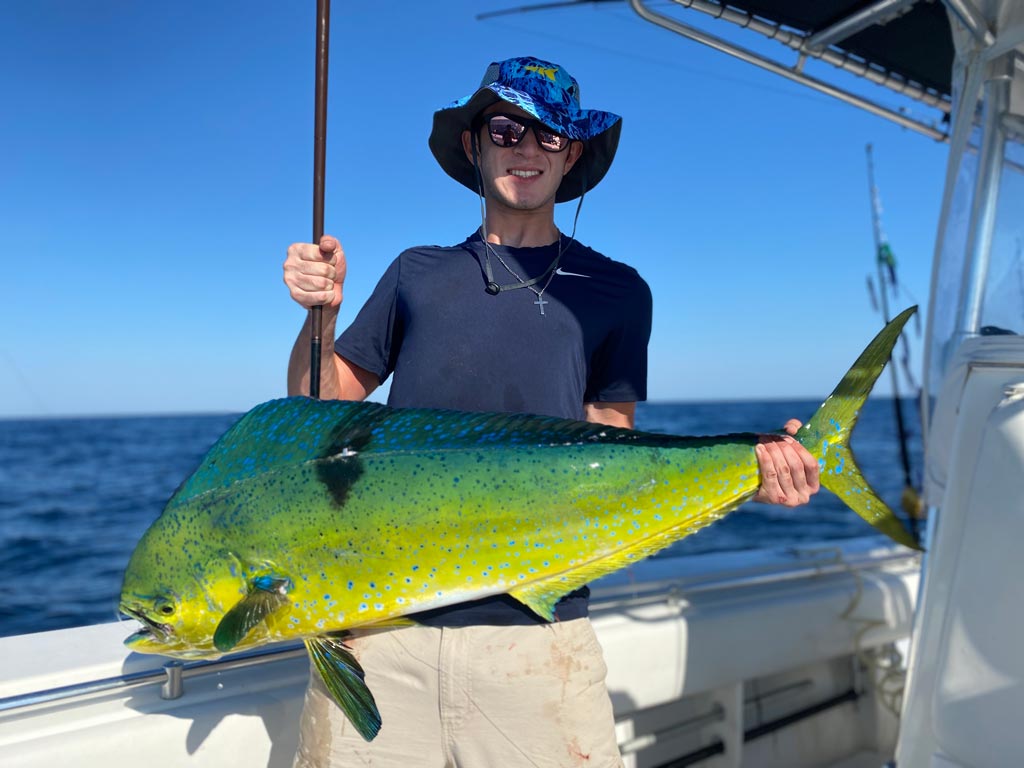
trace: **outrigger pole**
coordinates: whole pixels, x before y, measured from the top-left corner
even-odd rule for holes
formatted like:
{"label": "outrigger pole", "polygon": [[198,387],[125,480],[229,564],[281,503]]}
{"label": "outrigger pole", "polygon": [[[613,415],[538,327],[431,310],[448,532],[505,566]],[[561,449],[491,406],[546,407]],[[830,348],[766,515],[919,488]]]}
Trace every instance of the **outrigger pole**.
{"label": "outrigger pole", "polygon": [[[880,204],[878,193],[874,178],[872,146],[869,142],[866,147],[869,187],[876,254],[876,264],[878,272],[878,290],[884,322],[888,325],[890,318],[887,291],[887,286],[896,284],[895,261],[890,248],[882,231]],[[893,391],[894,413],[898,433],[902,468],[904,476],[904,488],[901,500],[901,506],[908,515],[910,531],[915,540],[920,541],[920,534],[918,528],[918,520],[921,516],[921,501],[912,481],[908,443],[909,439],[903,416],[897,371],[893,357],[890,352],[889,366]]]}
{"label": "outrigger pole", "polygon": [[[330,0],[317,0],[315,72],[315,115],[314,138],[313,207],[313,243],[319,245],[324,232],[324,210],[327,102],[329,33]],[[311,307],[310,397],[318,399],[320,395],[322,332],[322,306]]]}

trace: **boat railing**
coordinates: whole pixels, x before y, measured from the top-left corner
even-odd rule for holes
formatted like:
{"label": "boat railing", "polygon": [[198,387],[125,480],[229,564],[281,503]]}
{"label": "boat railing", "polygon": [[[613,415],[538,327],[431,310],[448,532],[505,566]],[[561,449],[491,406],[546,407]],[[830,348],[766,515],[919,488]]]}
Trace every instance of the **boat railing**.
{"label": "boat railing", "polygon": [[[920,555],[908,549],[881,555],[851,556],[836,548],[826,548],[815,551],[827,557],[814,559],[795,567],[791,564],[776,570],[756,569],[746,572],[731,571],[710,578],[700,577],[687,579],[671,578],[660,580],[604,585],[595,589],[590,602],[591,610],[606,610],[626,608],[667,598],[684,599],[691,596],[719,591],[776,585],[788,582],[830,575],[838,575],[900,564],[917,567]],[[800,551],[800,555],[807,555],[808,551]]]}
{"label": "boat railing", "polygon": [[302,642],[289,642],[227,656],[219,659],[190,661],[170,660],[160,667],[38,691],[0,698],[0,713],[52,703],[72,698],[117,690],[125,690],[157,684],[161,684],[161,699],[178,699],[184,694],[184,679],[189,676],[234,670],[256,665],[272,660],[280,661],[295,657],[303,656],[306,652]]}

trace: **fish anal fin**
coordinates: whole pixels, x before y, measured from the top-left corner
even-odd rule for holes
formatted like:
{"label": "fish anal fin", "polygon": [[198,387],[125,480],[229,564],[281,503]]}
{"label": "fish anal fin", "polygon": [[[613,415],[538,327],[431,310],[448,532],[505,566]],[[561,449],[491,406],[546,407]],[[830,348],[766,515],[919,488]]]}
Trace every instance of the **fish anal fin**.
{"label": "fish anal fin", "polygon": [[572,591],[573,587],[567,587],[565,582],[560,579],[549,579],[544,581],[534,582],[524,586],[515,588],[509,592],[511,596],[528,607],[539,616],[549,622],[555,621],[554,606],[566,594]]}
{"label": "fish anal fin", "polygon": [[375,738],[381,727],[381,717],[373,696],[365,683],[365,673],[353,655],[337,636],[321,636],[304,640],[308,652],[330,695],[363,738],[369,742]]}
{"label": "fish anal fin", "polygon": [[291,585],[289,579],[268,575],[257,577],[251,581],[249,593],[244,597],[223,616],[215,631],[213,640],[216,648],[223,652],[228,652],[239,644],[252,629],[269,618],[288,604],[287,592]]}
{"label": "fish anal fin", "polygon": [[719,507],[697,512],[689,516],[681,523],[634,542],[618,551],[597,557],[589,563],[572,565],[570,569],[562,574],[523,584],[509,590],[508,594],[548,621],[555,620],[554,605],[565,595],[593,581],[656,553],[690,533],[715,521],[753,496],[756,491],[756,485],[752,484],[751,488]]}
{"label": "fish anal fin", "polygon": [[360,630],[407,628],[420,626],[420,623],[406,616],[398,616],[374,622],[368,624],[360,625]]}

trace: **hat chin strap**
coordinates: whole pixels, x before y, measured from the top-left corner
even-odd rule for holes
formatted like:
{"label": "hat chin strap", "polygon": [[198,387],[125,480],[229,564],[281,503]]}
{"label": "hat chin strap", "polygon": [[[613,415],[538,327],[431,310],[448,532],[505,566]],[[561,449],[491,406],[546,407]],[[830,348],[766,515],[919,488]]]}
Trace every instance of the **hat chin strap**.
{"label": "hat chin strap", "polygon": [[[479,165],[479,154],[478,131],[471,131],[472,159],[480,204],[481,220],[481,231],[484,248],[484,258],[483,269],[486,280],[485,291],[492,296],[500,293],[509,287],[500,286],[495,282],[489,255],[490,251],[486,223],[486,204],[481,171]],[[575,234],[586,190],[586,167],[583,166],[581,175],[582,187],[573,221],[573,226],[569,241],[570,247],[575,238]],[[517,284],[515,288],[524,287],[537,282],[548,272],[546,272],[539,277],[525,284]],[[556,267],[563,250],[559,241],[559,250],[554,267]],[[559,231],[559,240],[562,236]]]}
{"label": "hat chin strap", "polygon": [[[478,131],[471,131],[472,158],[474,177],[476,180],[482,222],[481,227],[484,241],[487,241],[485,198],[481,171],[479,167],[479,154]],[[490,280],[489,267],[488,263],[488,277]]]}
{"label": "hat chin strap", "polygon": [[495,282],[489,255],[488,238],[486,223],[485,197],[483,188],[482,175],[479,166],[479,154],[478,131],[471,131],[472,155],[474,174],[476,180],[481,216],[481,233],[484,246],[483,250],[484,256],[483,268],[486,281],[485,291],[492,296],[501,292],[501,287]]}

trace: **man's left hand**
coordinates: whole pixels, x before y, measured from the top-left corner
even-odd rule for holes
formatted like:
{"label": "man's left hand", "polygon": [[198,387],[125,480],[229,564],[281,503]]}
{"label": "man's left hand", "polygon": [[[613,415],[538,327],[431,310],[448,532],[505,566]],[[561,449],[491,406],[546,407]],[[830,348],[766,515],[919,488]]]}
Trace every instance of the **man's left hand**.
{"label": "man's left hand", "polygon": [[795,507],[807,503],[812,495],[819,490],[819,469],[817,460],[799,443],[792,437],[801,426],[801,422],[792,418],[784,427],[788,435],[761,435],[756,448],[762,484],[753,500],[760,502]]}

